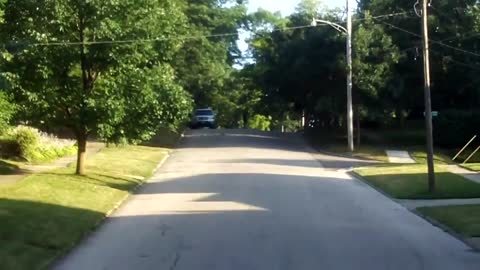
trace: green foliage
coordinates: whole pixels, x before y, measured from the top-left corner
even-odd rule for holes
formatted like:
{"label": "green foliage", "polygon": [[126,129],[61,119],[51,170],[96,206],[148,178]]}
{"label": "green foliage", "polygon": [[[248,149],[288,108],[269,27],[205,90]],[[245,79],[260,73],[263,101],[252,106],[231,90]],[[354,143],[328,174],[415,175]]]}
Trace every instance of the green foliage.
{"label": "green foliage", "polygon": [[30,162],[41,162],[53,160],[60,157],[73,154],[77,148],[74,146],[72,141],[59,139],[54,136],[41,132],[38,129],[26,126],[19,126],[10,130],[0,139],[1,151],[1,156],[9,158],[22,158]]}
{"label": "green foliage", "polygon": [[[108,142],[119,143],[136,143],[150,139],[161,128],[177,129],[188,119],[193,107],[191,96],[180,86],[176,84],[172,68],[166,64],[154,68],[136,69],[128,69],[122,70],[122,74],[113,74],[104,78],[99,84],[98,95],[107,95],[111,88],[117,88],[122,94],[113,96],[108,99],[99,97],[94,100],[106,102],[98,107],[105,108],[102,112],[98,131],[98,135]],[[115,110],[108,109],[115,106]]]}
{"label": "green foliage", "polygon": [[[263,93],[261,114],[272,115],[277,123],[285,118],[285,113],[300,114],[304,112],[307,120],[312,120],[320,126],[344,128],[346,64],[345,59],[345,36],[326,25],[306,29],[301,26],[310,25],[311,17],[345,25],[345,17],[342,11],[324,9],[314,0],[302,0],[295,12],[286,18],[261,10],[249,16],[248,28],[256,31],[249,42],[251,55],[255,60],[249,68],[253,69],[249,76]],[[378,126],[389,124],[404,124],[407,119],[421,119],[424,110],[422,52],[418,18],[411,16],[412,4],[405,1],[381,0],[361,0],[354,15],[353,36],[353,60],[355,116],[359,116],[362,121]],[[480,54],[478,35],[480,28],[480,9],[476,0],[459,1],[437,0],[429,10],[429,25],[432,40],[442,41],[446,46],[434,41],[431,47],[432,104],[434,110],[442,111],[454,108],[467,111],[476,110],[480,104],[480,61],[476,54]],[[301,29],[282,30],[285,26],[297,27]]]}
{"label": "green foliage", "polygon": [[375,24],[370,15],[367,11],[365,15],[365,20],[357,28],[353,42],[354,52],[353,66],[354,74],[354,84],[361,90],[363,94],[371,98],[378,97],[380,90],[384,90],[386,85],[389,83],[393,74],[392,70],[394,65],[398,62],[401,56],[398,47],[394,45],[390,36],[385,33],[383,25]]}
{"label": "green foliage", "polygon": [[[176,54],[172,63],[177,73],[180,83],[187,91],[191,93],[198,107],[212,107],[216,109],[213,102],[219,99],[219,95],[223,95],[221,99],[228,98],[228,94],[224,95],[224,93],[230,90],[226,86],[231,77],[233,70],[232,65],[240,53],[236,44],[237,38],[235,35],[218,38],[207,38],[206,35],[211,35],[237,32],[244,20],[246,9],[245,5],[240,1],[228,0],[224,1],[208,0],[201,1],[185,0],[183,11],[187,17],[188,23],[188,29],[185,34],[191,36],[198,36],[199,38],[187,40]],[[225,122],[230,122],[233,120],[229,119]]]}
{"label": "green foliage", "polygon": [[6,94],[2,92],[0,92],[0,135],[2,135],[7,129],[9,125],[9,123],[15,111],[15,107],[12,103],[8,101]]}
{"label": "green foliage", "polygon": [[9,135],[18,145],[20,154],[21,157],[29,161],[31,161],[36,158],[37,154],[37,150],[39,146],[40,140],[40,134],[37,129],[25,126],[19,126],[11,131]]}
{"label": "green foliage", "polygon": [[273,117],[256,114],[248,121],[247,126],[248,128],[252,129],[256,129],[264,131],[269,131],[271,127],[272,122],[272,118]]}
{"label": "green foliage", "polygon": [[128,1],[104,0],[78,1],[63,0],[53,1],[36,1],[6,0],[4,22],[0,27],[1,42],[6,43],[10,55],[4,66],[12,85],[11,90],[20,106],[19,117],[39,126],[68,127],[75,133],[79,142],[84,142],[89,135],[97,133],[109,141],[134,141],[147,139],[154,134],[153,130],[165,125],[178,126],[185,115],[185,110],[190,109],[188,97],[177,84],[170,65],[183,41],[177,36],[186,29],[186,18],[178,1],[173,0],[157,1],[132,0]]}
{"label": "green foliage", "polygon": [[281,120],[277,120],[273,122],[273,128],[277,130],[282,130],[282,125],[283,127],[283,131],[286,132],[296,132],[302,128],[301,124],[302,125],[300,120],[296,119],[291,119],[291,117],[290,115],[286,115],[285,119]]}
{"label": "green foliage", "polygon": [[[304,1],[296,13],[282,20],[278,19],[266,20],[272,16],[263,16],[261,20],[257,20],[251,23],[258,23],[256,29],[265,29],[252,37],[250,43],[252,54],[256,60],[251,75],[257,85],[257,89],[262,89],[264,93],[262,100],[263,114],[273,115],[276,120],[280,121],[285,118],[285,113],[292,113],[299,114],[305,111],[306,115],[325,118],[336,117],[344,110],[344,102],[339,102],[344,96],[344,91],[338,91],[339,87],[344,87],[345,83],[344,69],[339,60],[345,52],[345,41],[343,36],[329,27],[303,28],[301,27],[311,23],[313,12],[316,18],[333,21],[338,21],[342,15],[331,10],[317,8],[316,1]],[[281,30],[286,26],[300,28],[292,30]]]}

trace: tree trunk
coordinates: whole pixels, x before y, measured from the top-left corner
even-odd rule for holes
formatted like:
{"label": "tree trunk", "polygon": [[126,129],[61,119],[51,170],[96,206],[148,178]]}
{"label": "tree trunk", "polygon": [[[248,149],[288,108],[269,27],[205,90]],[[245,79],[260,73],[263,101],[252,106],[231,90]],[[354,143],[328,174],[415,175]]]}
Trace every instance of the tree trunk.
{"label": "tree trunk", "polygon": [[77,159],[76,174],[79,175],[84,175],[85,173],[86,152],[87,142],[87,138],[86,134],[78,134],[77,137],[78,150],[77,153]]}

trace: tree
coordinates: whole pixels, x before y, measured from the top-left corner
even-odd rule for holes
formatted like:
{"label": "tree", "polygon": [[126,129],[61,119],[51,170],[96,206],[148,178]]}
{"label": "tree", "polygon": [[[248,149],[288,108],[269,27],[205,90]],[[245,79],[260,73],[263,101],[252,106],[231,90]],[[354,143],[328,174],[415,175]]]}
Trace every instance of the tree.
{"label": "tree", "polygon": [[58,127],[67,127],[73,131],[78,142],[77,174],[85,174],[85,157],[87,140],[90,135],[97,133],[110,141],[117,141],[121,138],[132,141],[146,139],[161,122],[184,117],[185,105],[181,106],[172,112],[165,102],[170,98],[187,102],[188,97],[175,83],[169,63],[181,43],[176,36],[185,27],[185,18],[175,0],[149,1],[134,0],[130,1],[96,0],[86,1],[56,0],[34,1],[6,0],[4,22],[0,30],[3,42],[7,43],[11,59],[6,65],[6,69],[13,79],[12,88],[24,118],[37,125],[44,123]]}
{"label": "tree", "polygon": [[[183,11],[186,15],[188,23],[188,36],[195,37],[186,41],[176,55],[172,64],[174,66],[181,84],[185,89],[191,93],[197,106],[202,107],[210,106],[215,107],[223,104],[214,102],[222,100],[217,97],[227,90],[226,85],[233,71],[232,66],[240,53],[236,44],[237,38],[236,34],[245,19],[246,8],[242,1],[226,0],[221,1],[213,0],[185,0]],[[228,33],[230,35],[222,35]]]}
{"label": "tree", "polygon": [[[269,115],[273,115],[277,121],[282,121],[293,112],[298,116],[305,114],[307,119],[317,118],[323,118],[322,122],[332,124],[339,121],[330,121],[331,118],[340,119],[339,111],[343,112],[344,102],[338,102],[344,95],[344,91],[337,91],[340,87],[344,88],[344,69],[339,61],[344,53],[345,42],[343,37],[334,30],[327,27],[308,28],[313,17],[333,21],[339,20],[339,13],[335,11],[318,9],[316,5],[305,5],[299,7],[296,12],[287,18],[285,23],[275,25],[275,20],[267,21],[267,27],[253,37],[250,43],[252,54],[255,58],[256,80],[259,86],[265,93],[264,106],[270,109]],[[299,29],[284,30],[285,26],[290,27],[299,27]]]}
{"label": "tree", "polygon": [[15,107],[8,99],[5,93],[4,94],[0,88],[0,136],[6,130],[7,130],[10,121],[15,111]]}

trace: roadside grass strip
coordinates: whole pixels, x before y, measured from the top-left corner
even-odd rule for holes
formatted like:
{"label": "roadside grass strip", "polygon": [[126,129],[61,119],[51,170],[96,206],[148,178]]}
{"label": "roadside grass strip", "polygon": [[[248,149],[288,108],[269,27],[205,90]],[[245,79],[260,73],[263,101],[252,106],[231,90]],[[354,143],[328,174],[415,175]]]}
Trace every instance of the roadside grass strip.
{"label": "roadside grass strip", "polygon": [[455,206],[428,207],[416,208],[420,213],[433,219],[447,226],[456,232],[466,237],[480,237],[480,205],[459,205]]}
{"label": "roadside grass strip", "polygon": [[382,166],[356,169],[355,172],[361,176],[375,187],[380,189],[395,198],[400,199],[442,199],[465,198],[480,198],[480,184],[470,181],[459,175],[448,172],[443,167],[436,167],[436,189],[433,193],[428,191],[427,169],[424,163],[412,165]]}
{"label": "roadside grass strip", "polygon": [[470,170],[480,172],[480,163],[471,163],[469,164],[463,164],[460,166]]}
{"label": "roadside grass strip", "polygon": [[168,149],[142,146],[127,146],[121,147],[105,148],[87,161],[87,175],[83,176],[74,175],[74,166],[29,176],[12,186],[0,187],[0,269],[18,270],[23,269],[39,269],[46,268],[54,259],[68,251],[103,220],[107,214],[137,186],[151,175],[158,164],[168,153]]}

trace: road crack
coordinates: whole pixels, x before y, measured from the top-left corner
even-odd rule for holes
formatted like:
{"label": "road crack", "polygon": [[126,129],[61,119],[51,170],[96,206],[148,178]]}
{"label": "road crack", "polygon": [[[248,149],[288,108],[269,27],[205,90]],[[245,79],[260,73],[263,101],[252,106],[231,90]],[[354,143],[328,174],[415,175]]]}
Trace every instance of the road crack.
{"label": "road crack", "polygon": [[169,270],[174,270],[178,264],[178,261],[179,263],[181,257],[180,253],[176,252],[178,253],[175,253],[175,258],[171,266],[170,266]]}

